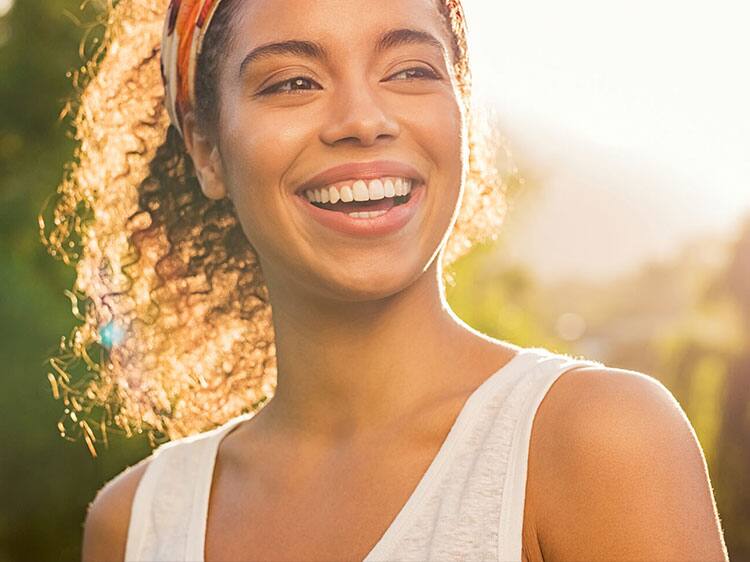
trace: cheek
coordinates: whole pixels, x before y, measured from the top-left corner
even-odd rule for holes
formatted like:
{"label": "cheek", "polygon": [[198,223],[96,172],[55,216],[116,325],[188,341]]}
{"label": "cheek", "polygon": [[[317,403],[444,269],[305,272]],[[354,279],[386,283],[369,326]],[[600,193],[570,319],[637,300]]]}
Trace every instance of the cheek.
{"label": "cheek", "polygon": [[425,104],[419,112],[413,114],[413,130],[419,131],[420,137],[416,142],[428,151],[428,157],[436,168],[431,176],[431,191],[428,195],[429,216],[434,220],[433,227],[430,231],[434,237],[428,244],[428,248],[452,229],[462,203],[465,175],[468,170],[468,162],[466,158],[467,146],[465,140],[464,117],[457,99],[453,96],[448,95],[435,99],[433,103]]}
{"label": "cheek", "polygon": [[278,222],[279,215],[285,211],[280,207],[287,201],[291,187],[285,183],[287,171],[310,141],[311,131],[309,121],[293,120],[271,110],[226,115],[222,131],[222,153],[227,174],[226,183],[239,216],[251,242],[257,243],[252,239],[262,235],[260,230]]}
{"label": "cheek", "polygon": [[427,103],[414,104],[410,111],[404,114],[410,129],[419,132],[421,145],[434,152],[434,156],[440,156],[439,161],[443,165],[445,157],[449,159],[459,153],[462,139],[462,116],[460,107],[455,97],[447,94],[443,96],[436,96]]}
{"label": "cheek", "polygon": [[258,184],[265,186],[257,195],[262,196],[264,192],[277,186],[288,164],[304,145],[309,133],[303,125],[296,126],[288,119],[274,119],[273,112],[263,112],[257,111],[234,117],[229,116],[229,124],[225,125],[223,131],[223,152],[226,156],[232,187],[240,193],[246,189],[248,182],[254,186]]}
{"label": "cheek", "polygon": [[433,163],[436,182],[441,189],[457,196],[466,163],[464,161],[465,143],[464,120],[461,108],[455,97],[448,95],[433,98],[429,103],[423,103],[413,108],[408,117],[408,124],[410,131],[417,135],[416,142],[418,146],[427,152],[427,156]]}

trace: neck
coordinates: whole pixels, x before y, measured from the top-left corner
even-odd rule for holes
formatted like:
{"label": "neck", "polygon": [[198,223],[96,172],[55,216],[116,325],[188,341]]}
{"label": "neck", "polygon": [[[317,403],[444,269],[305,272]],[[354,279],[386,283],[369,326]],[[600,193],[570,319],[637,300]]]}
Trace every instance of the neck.
{"label": "neck", "polygon": [[275,280],[272,275],[265,274],[272,305],[277,365],[277,388],[268,408],[272,425],[305,437],[326,440],[362,434],[392,425],[430,399],[458,390],[467,384],[467,368],[476,365],[479,348],[498,347],[457,318],[444,300],[438,258],[411,286],[386,298],[358,302],[313,298]]}

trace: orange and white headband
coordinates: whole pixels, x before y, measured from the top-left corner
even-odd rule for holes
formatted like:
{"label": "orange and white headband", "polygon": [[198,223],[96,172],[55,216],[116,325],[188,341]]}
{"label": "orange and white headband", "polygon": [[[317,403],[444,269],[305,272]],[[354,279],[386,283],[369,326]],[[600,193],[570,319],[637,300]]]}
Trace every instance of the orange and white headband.
{"label": "orange and white headband", "polygon": [[161,73],[165,89],[165,103],[171,122],[183,136],[183,118],[194,107],[195,95],[195,74],[197,61],[206,31],[221,0],[171,0],[168,9],[163,31],[161,49]]}

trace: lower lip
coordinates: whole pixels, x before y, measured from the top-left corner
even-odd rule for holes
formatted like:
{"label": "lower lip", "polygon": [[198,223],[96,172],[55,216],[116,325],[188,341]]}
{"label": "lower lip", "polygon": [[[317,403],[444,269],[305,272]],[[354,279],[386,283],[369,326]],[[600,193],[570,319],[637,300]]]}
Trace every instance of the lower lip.
{"label": "lower lip", "polygon": [[412,188],[410,199],[406,203],[393,207],[384,214],[373,218],[354,218],[343,212],[325,210],[311,204],[304,195],[296,195],[295,197],[306,211],[320,224],[338,232],[353,236],[364,237],[380,237],[396,232],[405,226],[415,214],[423,198],[423,194],[426,189],[425,184],[420,184]]}

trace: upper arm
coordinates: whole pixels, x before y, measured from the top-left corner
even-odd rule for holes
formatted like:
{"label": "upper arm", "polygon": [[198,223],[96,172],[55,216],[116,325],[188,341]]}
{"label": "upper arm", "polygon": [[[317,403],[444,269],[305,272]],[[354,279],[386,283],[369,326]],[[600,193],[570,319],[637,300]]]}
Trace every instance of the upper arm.
{"label": "upper arm", "polygon": [[545,434],[545,468],[535,525],[544,560],[675,561],[724,561],[728,559],[703,452],[691,424],[674,396],[656,379],[633,371],[591,367],[571,371],[561,376],[550,388],[544,414]]}
{"label": "upper arm", "polygon": [[112,562],[124,560],[130,516],[133,500],[137,487],[151,457],[147,457],[135,465],[127,469],[111,480],[100,489],[93,501],[89,506],[84,526],[82,553],[82,562]]}

